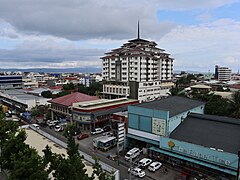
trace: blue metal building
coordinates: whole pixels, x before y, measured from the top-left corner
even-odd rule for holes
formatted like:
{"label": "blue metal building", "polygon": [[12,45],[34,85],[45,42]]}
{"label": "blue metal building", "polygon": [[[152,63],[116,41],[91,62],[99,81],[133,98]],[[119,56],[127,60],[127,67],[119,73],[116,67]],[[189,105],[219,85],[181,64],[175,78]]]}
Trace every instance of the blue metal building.
{"label": "blue metal building", "polygon": [[168,98],[136,105],[129,106],[128,110],[129,114],[128,125],[127,144],[129,148],[135,146],[147,148],[149,156],[182,168],[194,169],[203,174],[217,177],[222,176],[233,177],[236,173],[238,156],[237,158],[238,147],[240,150],[240,121],[232,118],[226,118],[215,116],[204,115],[204,103],[202,102],[182,97],[177,97],[173,96]]}

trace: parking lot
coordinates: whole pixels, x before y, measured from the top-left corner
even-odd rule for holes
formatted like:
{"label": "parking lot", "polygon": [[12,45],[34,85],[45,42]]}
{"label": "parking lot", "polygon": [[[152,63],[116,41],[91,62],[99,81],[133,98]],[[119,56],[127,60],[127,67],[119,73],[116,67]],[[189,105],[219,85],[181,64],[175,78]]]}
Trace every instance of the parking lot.
{"label": "parking lot", "polygon": [[[147,175],[143,178],[140,179],[155,179],[172,180],[177,179],[177,177],[180,173],[175,171],[164,165],[161,168],[155,172],[151,172],[146,168],[147,169],[143,169]],[[100,155],[105,157],[106,159],[108,155],[116,155],[117,153],[117,147],[112,148],[106,152],[104,152],[100,150],[95,150],[93,147],[93,139],[103,135],[100,134],[98,135],[91,135],[87,138],[86,139],[78,140],[76,138],[76,141],[79,145],[89,149],[91,151],[93,151]],[[128,168],[130,167],[130,163],[124,159],[124,156],[120,156],[119,159],[119,163],[117,159],[114,161],[115,160],[111,160],[117,164],[119,164],[118,163],[127,167]],[[138,158],[134,160],[132,164],[133,164],[132,167],[133,168],[138,166],[136,165],[139,160],[147,156],[142,154]],[[132,179],[136,179],[137,178],[132,175]],[[124,172],[128,176],[129,176],[128,172]],[[163,171],[167,168],[167,172]],[[135,166],[134,164],[135,161]],[[127,169],[125,170],[127,171]]]}

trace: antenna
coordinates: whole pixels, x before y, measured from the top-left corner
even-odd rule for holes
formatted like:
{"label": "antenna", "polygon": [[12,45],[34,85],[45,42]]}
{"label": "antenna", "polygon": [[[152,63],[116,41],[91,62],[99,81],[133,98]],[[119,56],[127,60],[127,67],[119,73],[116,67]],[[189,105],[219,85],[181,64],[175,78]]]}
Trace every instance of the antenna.
{"label": "antenna", "polygon": [[139,23],[139,19],[138,22],[138,28],[137,39],[140,39],[140,34]]}

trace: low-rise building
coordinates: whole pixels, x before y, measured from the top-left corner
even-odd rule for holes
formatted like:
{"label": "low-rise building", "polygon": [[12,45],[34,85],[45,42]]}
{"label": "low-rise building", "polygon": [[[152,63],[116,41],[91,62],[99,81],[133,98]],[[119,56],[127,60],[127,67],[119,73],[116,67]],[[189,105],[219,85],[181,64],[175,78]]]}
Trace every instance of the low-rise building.
{"label": "low-rise building", "polygon": [[89,101],[73,103],[72,113],[73,115],[73,120],[77,122],[82,130],[91,130],[96,128],[97,127],[102,127],[107,125],[111,125],[112,115],[113,113],[127,111],[128,105],[137,104],[139,100],[134,100],[125,98],[121,98],[119,99],[111,99],[113,100],[105,99],[101,99]]}
{"label": "low-rise building", "polygon": [[60,119],[62,118],[66,119],[70,121],[72,120],[72,107],[73,103],[82,102],[93,100],[97,100],[99,98],[95,96],[90,96],[82,93],[76,92],[74,93],[57,98],[50,100],[49,102],[51,105],[50,109],[51,111],[51,116],[52,120],[56,119]]}
{"label": "low-rise building", "polygon": [[198,114],[191,113],[170,135],[169,137],[160,136],[160,142],[159,147],[149,147],[149,153],[153,158],[170,163],[178,167],[183,167],[186,169],[191,169],[191,173],[198,172],[205,176],[210,176],[219,179],[217,178],[235,179],[237,172],[238,155],[240,147],[240,123],[239,119],[236,119],[218,116]]}
{"label": "low-rise building", "polygon": [[17,74],[15,73],[3,73],[1,74],[0,75],[0,90],[15,89],[20,89],[24,86],[23,85],[22,75],[18,73]]}
{"label": "low-rise building", "polygon": [[8,106],[10,110],[18,112],[30,111],[33,107],[41,105],[47,105],[49,104],[47,101],[51,100],[49,99],[25,93],[24,90],[18,89],[20,90],[15,89],[17,90],[10,90],[0,91],[0,100],[4,105]]}

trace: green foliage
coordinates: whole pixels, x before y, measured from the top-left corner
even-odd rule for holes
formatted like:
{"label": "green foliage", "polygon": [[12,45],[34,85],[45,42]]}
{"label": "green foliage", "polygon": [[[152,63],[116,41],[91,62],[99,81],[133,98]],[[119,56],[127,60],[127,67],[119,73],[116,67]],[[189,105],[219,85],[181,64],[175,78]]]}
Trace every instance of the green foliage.
{"label": "green foliage", "polygon": [[43,91],[41,94],[42,97],[47,98],[52,98],[52,92],[50,91]]}
{"label": "green foliage", "polygon": [[192,74],[188,74],[185,78],[185,76],[182,76],[178,81],[180,86],[181,85],[189,85],[191,81],[191,80],[195,80],[198,78],[196,77]]}
{"label": "green foliage", "polygon": [[89,87],[85,87],[84,85],[80,84],[78,84],[78,92],[79,92],[93,96],[100,96],[100,93],[98,92],[102,92],[102,84],[98,82],[94,82],[90,84]]}
{"label": "green foliage", "polygon": [[73,83],[70,83],[63,85],[63,90],[66,91],[72,90],[76,89],[76,87]]}
{"label": "green foliage", "polygon": [[198,100],[206,102],[207,102],[215,95],[213,93],[205,92],[192,92],[191,94],[192,98]]}
{"label": "green foliage", "polygon": [[114,174],[115,173],[110,174],[104,171],[103,170],[100,164],[99,163],[99,159],[97,157],[93,157],[95,161],[95,163],[93,167],[94,169],[94,174],[96,174],[96,176],[97,176],[99,180],[113,180],[115,179]]}
{"label": "green foliage", "polygon": [[231,116],[230,111],[230,106],[228,100],[223,98],[222,97],[217,95],[213,95],[205,105],[205,113],[207,114],[223,116]]}
{"label": "green foliage", "polygon": [[64,132],[64,136],[68,138],[69,137],[74,136],[75,131],[77,128],[77,123],[75,122],[71,122],[73,123],[68,124],[65,129]]}
{"label": "green foliage", "polygon": [[63,155],[56,154],[51,152],[51,149],[47,146],[45,150],[43,150],[44,154],[45,163],[49,163],[50,167],[49,166],[48,172],[53,172],[53,176],[58,180],[74,180],[78,179],[85,180],[91,180],[92,178],[87,176],[85,166],[82,161],[82,158],[79,153],[78,148],[78,144],[76,144],[75,140],[72,135],[73,135],[75,128],[75,124],[72,124],[67,127],[68,129],[66,134],[68,139],[67,152],[68,156],[66,157]]}
{"label": "green foliage", "polygon": [[64,90],[60,92],[55,95],[55,97],[59,97],[64,96],[70,94],[70,92]]}
{"label": "green foliage", "polygon": [[0,120],[0,130],[1,144],[2,152],[0,162],[1,162],[1,166],[4,170],[8,170],[9,174],[9,179],[28,180],[33,180],[37,179],[44,180],[48,179],[48,174],[45,170],[45,165],[43,164],[43,160],[38,154],[36,150],[32,148],[25,144],[26,134],[24,130],[18,130],[18,126],[15,122],[9,121]]}
{"label": "green foliage", "polygon": [[232,97],[232,100],[230,102],[230,106],[231,116],[235,118],[240,118],[240,91],[238,91],[234,93]]}
{"label": "green foliage", "polygon": [[31,109],[31,115],[34,117],[42,115],[43,117],[48,111],[48,106],[46,105],[39,105],[41,106],[36,106]]}
{"label": "green foliage", "polygon": [[98,82],[94,82],[90,84],[89,87],[85,87],[84,85],[80,84],[74,85],[73,83],[67,84],[63,86],[63,90],[56,95],[55,96],[55,97],[59,97],[64,96],[71,93],[69,92],[73,90],[75,91],[76,90],[79,92],[93,96],[100,96],[100,92],[102,92],[102,84]]}
{"label": "green foliage", "polygon": [[39,156],[36,150],[25,144],[26,137],[26,133],[23,129],[18,129],[18,124],[12,121],[7,121],[0,119],[0,135],[1,141],[2,155],[0,161],[2,169],[7,170],[9,175],[8,179],[13,180],[49,180],[49,174],[51,173],[55,180],[74,180],[78,179],[85,180],[93,180],[95,176],[98,176],[100,180],[113,180],[114,178],[113,174],[109,174],[103,171],[97,160],[94,166],[94,172],[89,178],[86,172],[85,166],[82,161],[82,157],[79,153],[78,148],[78,143],[77,145],[74,138],[72,135],[76,127],[74,123],[69,126],[69,130],[67,135],[68,139],[67,154],[69,156],[65,157],[64,155],[52,153],[51,149],[48,145],[43,151],[45,153],[43,157]]}

